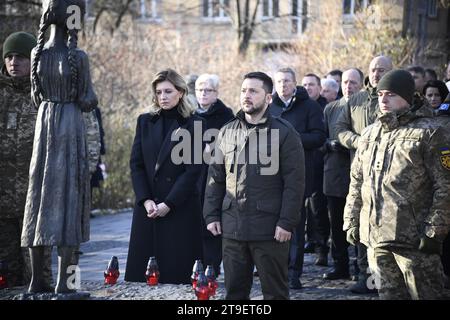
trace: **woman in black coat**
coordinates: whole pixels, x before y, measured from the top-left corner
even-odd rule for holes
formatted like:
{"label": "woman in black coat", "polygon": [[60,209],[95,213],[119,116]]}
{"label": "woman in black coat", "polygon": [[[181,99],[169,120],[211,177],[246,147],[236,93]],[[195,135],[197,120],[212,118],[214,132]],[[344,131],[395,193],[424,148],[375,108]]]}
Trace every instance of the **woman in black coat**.
{"label": "woman in black coat", "polygon": [[[139,116],[130,160],[131,174],[136,200],[133,217],[125,277],[125,281],[144,282],[147,263],[150,256],[156,256],[160,274],[159,283],[186,284],[190,283],[191,270],[195,260],[202,258],[201,235],[201,215],[200,194],[197,187],[203,164],[193,164],[194,153],[184,149],[178,153],[181,144],[186,145],[186,135],[190,135],[191,139],[187,144],[187,149],[193,146],[194,122],[203,120],[192,115],[194,107],[190,105],[186,97],[187,91],[186,83],[180,75],[171,69],[167,69],[158,73],[152,83],[153,103],[150,112]],[[171,141],[171,136],[174,132],[183,136],[182,140]],[[172,154],[174,147],[177,151]]]}

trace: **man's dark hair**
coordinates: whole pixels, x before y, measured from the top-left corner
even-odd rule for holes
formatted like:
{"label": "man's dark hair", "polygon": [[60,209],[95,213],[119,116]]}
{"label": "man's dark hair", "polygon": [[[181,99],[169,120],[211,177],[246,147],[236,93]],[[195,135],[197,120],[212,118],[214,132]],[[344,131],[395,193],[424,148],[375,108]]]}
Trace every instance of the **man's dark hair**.
{"label": "man's dark hair", "polygon": [[266,73],[260,72],[249,72],[251,73],[247,73],[244,77],[244,81],[246,79],[258,79],[262,81],[263,83],[263,87],[266,92],[272,94],[273,90],[273,82],[271,78]]}
{"label": "man's dark hair", "polygon": [[414,66],[407,68],[407,71],[411,72],[420,73],[424,78],[425,76],[425,69],[423,67],[419,66]]}
{"label": "man's dark hair", "polygon": [[426,68],[428,69],[425,69],[425,73],[429,74],[429,75],[431,78],[431,80],[438,80],[438,78],[437,74],[435,70],[430,68]]}
{"label": "man's dark hair", "polygon": [[431,80],[427,82],[423,89],[423,94],[426,95],[426,92],[429,87],[438,89],[439,93],[443,102],[449,93],[449,91],[446,85],[443,81],[437,80]]}
{"label": "man's dark hair", "polygon": [[316,80],[318,85],[320,86],[321,84],[321,80],[317,75],[312,73],[309,73],[304,76],[305,77],[314,77]]}
{"label": "man's dark hair", "polygon": [[342,71],[338,69],[333,69],[335,70],[331,70],[326,76],[330,75],[333,76],[339,76],[341,79],[342,77],[343,72]]}

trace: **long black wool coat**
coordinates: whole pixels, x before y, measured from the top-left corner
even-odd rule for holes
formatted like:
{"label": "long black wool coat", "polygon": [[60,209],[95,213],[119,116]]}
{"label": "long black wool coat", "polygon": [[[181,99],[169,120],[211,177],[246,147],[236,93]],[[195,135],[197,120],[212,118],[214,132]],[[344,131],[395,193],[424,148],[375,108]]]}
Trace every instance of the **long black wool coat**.
{"label": "long black wool coat", "polygon": [[[171,133],[175,131],[186,130],[190,132],[193,141],[194,121],[203,121],[194,115],[187,119],[178,117],[176,121],[172,121],[167,135],[163,140],[163,120],[161,115],[151,115],[147,113],[139,116],[130,161],[131,174],[133,186],[136,196],[136,201],[133,216],[126,270],[125,281],[144,282],[146,268],[149,257],[156,256],[160,274],[159,283],[185,284],[190,283],[190,277],[195,259],[202,259],[201,234],[201,215],[200,194],[197,186],[202,168],[202,164],[185,163],[175,164],[171,156],[172,150],[178,142],[171,141]],[[143,204],[148,199],[154,200],[156,204],[164,202],[172,209],[165,217],[159,217],[155,219],[148,218]]]}

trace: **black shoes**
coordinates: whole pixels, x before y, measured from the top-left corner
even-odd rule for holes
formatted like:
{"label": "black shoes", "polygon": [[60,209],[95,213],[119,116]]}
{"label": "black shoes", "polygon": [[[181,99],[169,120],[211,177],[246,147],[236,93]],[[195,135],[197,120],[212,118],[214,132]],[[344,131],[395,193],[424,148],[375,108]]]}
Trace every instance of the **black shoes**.
{"label": "black shoes", "polygon": [[318,253],[315,261],[315,265],[320,266],[328,266],[328,255],[324,253]]}
{"label": "black shoes", "polygon": [[348,270],[346,271],[337,268],[333,268],[332,271],[328,272],[323,275],[323,279],[328,280],[349,279],[350,277]]}
{"label": "black shoes", "polygon": [[313,242],[308,241],[308,243],[307,241],[304,247],[304,253],[315,253],[315,243]]}
{"label": "black shoes", "polygon": [[294,290],[298,290],[303,288],[302,284],[299,279],[300,278],[292,278],[290,279],[289,280],[289,288]]}

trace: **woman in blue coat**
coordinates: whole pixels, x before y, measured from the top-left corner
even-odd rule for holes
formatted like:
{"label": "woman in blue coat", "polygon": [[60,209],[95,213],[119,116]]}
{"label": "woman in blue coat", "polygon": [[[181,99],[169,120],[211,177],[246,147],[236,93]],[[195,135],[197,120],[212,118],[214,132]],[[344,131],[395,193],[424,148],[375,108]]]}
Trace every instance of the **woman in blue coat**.
{"label": "woman in blue coat", "polygon": [[[168,69],[158,73],[152,83],[153,101],[150,112],[139,116],[130,161],[132,183],[136,197],[125,277],[125,281],[144,282],[146,268],[149,257],[156,256],[160,273],[159,283],[186,284],[190,283],[190,275],[195,259],[202,259],[201,234],[201,215],[200,194],[197,186],[202,168],[201,157],[194,158],[194,125],[197,121],[196,128],[201,128],[201,119],[193,115],[194,107],[187,100],[187,85],[181,76],[173,70]],[[182,139],[173,139],[172,134],[181,135]],[[201,137],[201,133],[195,137]]]}

